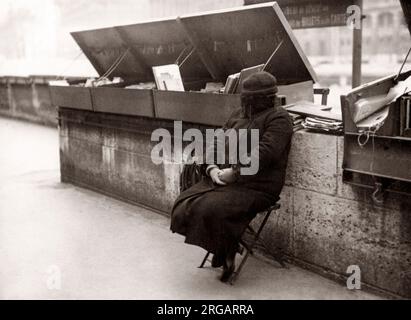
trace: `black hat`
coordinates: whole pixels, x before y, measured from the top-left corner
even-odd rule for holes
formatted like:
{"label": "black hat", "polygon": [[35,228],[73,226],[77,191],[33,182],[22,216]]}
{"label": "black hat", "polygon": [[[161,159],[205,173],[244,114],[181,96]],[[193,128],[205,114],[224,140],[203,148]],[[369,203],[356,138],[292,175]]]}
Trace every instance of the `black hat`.
{"label": "black hat", "polygon": [[256,95],[275,95],[278,91],[277,85],[277,81],[275,77],[269,73],[264,71],[260,71],[251,75],[244,80],[242,89],[241,93],[243,96]]}

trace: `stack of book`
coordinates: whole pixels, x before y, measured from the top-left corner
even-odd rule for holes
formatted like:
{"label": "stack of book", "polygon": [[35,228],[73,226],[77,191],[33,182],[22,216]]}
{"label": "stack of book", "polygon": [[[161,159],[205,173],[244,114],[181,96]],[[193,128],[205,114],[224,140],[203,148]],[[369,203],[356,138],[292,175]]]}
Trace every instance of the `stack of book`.
{"label": "stack of book", "polygon": [[259,65],[243,69],[241,72],[231,75],[228,77],[224,88],[224,93],[226,94],[241,93],[243,81],[253,74],[263,70],[265,66],[266,65],[262,64],[260,65]]}
{"label": "stack of book", "polygon": [[336,134],[340,134],[343,133],[343,122],[341,121],[332,120],[323,118],[315,117],[308,117],[303,121],[302,126],[306,129],[308,129],[316,131],[332,133]]}
{"label": "stack of book", "polygon": [[239,81],[240,73],[236,73],[238,74],[231,75],[228,77],[224,88],[224,93],[227,94],[231,94],[236,92]]}
{"label": "stack of book", "polygon": [[289,113],[293,121],[293,128],[294,132],[295,132],[304,128],[303,126],[303,122],[304,120],[303,116],[297,114],[291,113]]}
{"label": "stack of book", "polygon": [[[343,133],[343,123],[341,114],[330,111],[331,107],[317,105],[312,102],[308,101],[301,101],[285,106],[285,109],[293,116],[294,126],[294,131],[302,129],[307,129],[315,131],[337,134]],[[298,115],[301,117],[296,119],[293,115]],[[302,118],[303,120],[299,120]]]}

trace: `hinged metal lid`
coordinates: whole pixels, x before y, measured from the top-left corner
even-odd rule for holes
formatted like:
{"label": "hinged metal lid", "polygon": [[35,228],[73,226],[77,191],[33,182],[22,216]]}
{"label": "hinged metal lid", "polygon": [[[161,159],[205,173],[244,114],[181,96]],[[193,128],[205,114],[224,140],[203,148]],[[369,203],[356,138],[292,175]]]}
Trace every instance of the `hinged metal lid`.
{"label": "hinged metal lid", "polygon": [[182,76],[185,80],[196,79],[209,79],[210,75],[193,50],[191,43],[185,36],[176,20],[160,20],[132,25],[120,26],[89,31],[73,32],[72,36],[95,68],[101,77],[108,74],[112,77],[121,77],[126,80],[153,81],[152,66],[171,64],[175,63],[182,64],[181,69]]}
{"label": "hinged metal lid", "polygon": [[72,33],[74,38],[101,76],[107,73],[113,65],[118,67],[111,71],[111,76],[117,76],[127,79],[149,80],[153,78],[151,68],[153,66],[171,64],[177,62],[182,63],[181,70],[184,81],[206,79],[213,79],[223,81],[231,74],[237,73],[243,69],[268,62],[266,70],[275,75],[280,84],[300,82],[310,80],[316,81],[316,75],[293,34],[277,2],[254,5],[184,16],[180,18],[154,21],[132,25]]}

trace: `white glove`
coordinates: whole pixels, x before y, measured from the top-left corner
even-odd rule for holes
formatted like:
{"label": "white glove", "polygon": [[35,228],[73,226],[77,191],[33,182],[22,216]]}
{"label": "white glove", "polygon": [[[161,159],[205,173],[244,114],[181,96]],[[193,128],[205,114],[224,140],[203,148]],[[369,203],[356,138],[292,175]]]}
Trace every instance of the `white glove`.
{"label": "white glove", "polygon": [[236,180],[236,176],[233,169],[231,168],[226,168],[228,169],[223,169],[219,175],[219,179],[224,182],[227,183],[234,183]]}
{"label": "white glove", "polygon": [[222,174],[222,170],[221,170],[218,168],[213,168],[209,173],[210,176],[213,182],[218,185],[226,185],[226,183],[220,179],[220,175]]}

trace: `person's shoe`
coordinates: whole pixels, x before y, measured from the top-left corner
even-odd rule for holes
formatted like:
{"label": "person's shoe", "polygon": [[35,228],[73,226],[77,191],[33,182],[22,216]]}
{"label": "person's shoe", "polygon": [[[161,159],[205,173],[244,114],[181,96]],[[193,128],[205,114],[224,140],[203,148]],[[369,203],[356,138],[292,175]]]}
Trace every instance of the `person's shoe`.
{"label": "person's shoe", "polygon": [[229,281],[234,272],[235,268],[235,264],[233,263],[229,266],[224,265],[224,269],[222,275],[220,279],[220,281],[225,283]]}
{"label": "person's shoe", "polygon": [[221,282],[225,282],[224,283],[229,281],[235,270],[235,250],[233,254],[229,254],[225,260],[224,265],[224,267],[222,275],[220,279]]}

